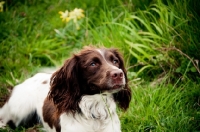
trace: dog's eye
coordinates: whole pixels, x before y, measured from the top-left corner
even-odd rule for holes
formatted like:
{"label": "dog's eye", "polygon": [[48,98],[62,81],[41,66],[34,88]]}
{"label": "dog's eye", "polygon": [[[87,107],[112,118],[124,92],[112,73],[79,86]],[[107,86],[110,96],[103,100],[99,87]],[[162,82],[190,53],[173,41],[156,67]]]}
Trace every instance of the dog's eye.
{"label": "dog's eye", "polygon": [[119,62],[116,58],[114,61],[113,59],[113,64],[118,64]]}
{"label": "dog's eye", "polygon": [[96,66],[96,63],[95,62],[91,62],[90,65],[91,66]]}

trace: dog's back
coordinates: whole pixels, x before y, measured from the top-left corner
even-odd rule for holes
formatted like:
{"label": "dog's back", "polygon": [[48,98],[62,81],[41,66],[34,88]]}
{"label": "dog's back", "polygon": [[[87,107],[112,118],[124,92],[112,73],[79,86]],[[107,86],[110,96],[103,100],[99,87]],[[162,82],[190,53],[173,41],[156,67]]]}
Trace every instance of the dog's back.
{"label": "dog's back", "polygon": [[52,74],[43,73],[39,73],[34,76],[28,79],[22,83],[14,87],[14,89],[9,99],[5,104],[0,110],[0,127],[6,126],[7,124],[11,127],[13,128],[20,125],[27,126],[27,127],[41,121],[42,109],[41,110],[44,101],[49,91],[49,83],[51,75]]}

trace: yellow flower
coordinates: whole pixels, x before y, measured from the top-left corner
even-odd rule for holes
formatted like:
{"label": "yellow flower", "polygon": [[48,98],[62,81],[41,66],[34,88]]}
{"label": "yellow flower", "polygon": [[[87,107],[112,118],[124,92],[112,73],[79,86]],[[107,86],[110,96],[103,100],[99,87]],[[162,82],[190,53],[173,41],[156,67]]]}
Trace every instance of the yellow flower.
{"label": "yellow flower", "polygon": [[68,22],[70,20],[69,17],[69,13],[67,9],[65,12],[59,11],[59,14],[61,14],[60,19],[61,17],[63,22],[64,21]]}
{"label": "yellow flower", "polygon": [[81,9],[75,8],[74,10],[69,13],[69,16],[70,18],[75,20],[83,18],[84,16],[83,12],[85,12]]}
{"label": "yellow flower", "polygon": [[73,20],[74,24],[75,23],[77,31],[78,30],[80,29],[78,22],[77,24],[77,20],[82,18],[86,16],[83,14],[84,10],[76,8],[72,11],[68,12],[68,10],[67,10],[64,12],[60,11],[59,14],[61,14],[60,18],[62,18],[62,21],[69,22],[71,20]]}
{"label": "yellow flower", "polygon": [[6,2],[2,1],[0,3],[0,12],[3,12],[3,4]]}

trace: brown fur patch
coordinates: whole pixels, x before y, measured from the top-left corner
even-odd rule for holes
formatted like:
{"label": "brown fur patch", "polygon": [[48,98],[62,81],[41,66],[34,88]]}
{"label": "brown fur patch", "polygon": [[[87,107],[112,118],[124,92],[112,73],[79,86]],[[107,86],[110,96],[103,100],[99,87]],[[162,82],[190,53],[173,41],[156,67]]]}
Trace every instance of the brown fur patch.
{"label": "brown fur patch", "polygon": [[43,107],[43,114],[44,122],[48,123],[49,126],[53,129],[54,126],[56,130],[56,132],[60,132],[61,131],[60,122],[59,118],[60,116],[58,113],[56,108],[53,102],[48,99],[45,99]]}

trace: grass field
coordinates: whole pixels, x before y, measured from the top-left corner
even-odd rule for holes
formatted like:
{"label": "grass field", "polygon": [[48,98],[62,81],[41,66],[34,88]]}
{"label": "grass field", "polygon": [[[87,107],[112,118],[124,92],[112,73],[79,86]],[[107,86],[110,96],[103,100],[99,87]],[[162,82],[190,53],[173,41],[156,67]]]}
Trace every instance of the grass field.
{"label": "grass field", "polygon": [[[196,132],[200,131],[200,58],[200,9],[199,11],[200,3],[198,0],[132,0],[102,0],[97,1],[85,0],[60,0],[56,1],[50,0],[8,0],[3,4],[4,10],[0,14],[0,104],[3,104],[14,86],[35,73],[42,67],[58,67],[72,54],[87,45],[101,46],[118,48],[123,54],[128,72],[129,84],[132,90],[133,97],[131,103],[130,108],[125,112],[118,110],[122,126],[122,132]],[[77,20],[77,22],[72,21],[66,22],[62,21],[58,12],[67,10],[71,11],[77,8],[83,9],[85,17]],[[30,131],[30,129],[20,128],[13,130],[8,128],[0,131]],[[37,126],[31,129],[38,129],[39,132],[41,128]]]}

